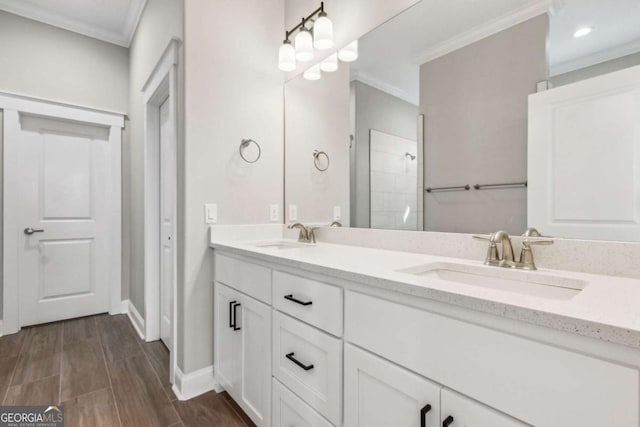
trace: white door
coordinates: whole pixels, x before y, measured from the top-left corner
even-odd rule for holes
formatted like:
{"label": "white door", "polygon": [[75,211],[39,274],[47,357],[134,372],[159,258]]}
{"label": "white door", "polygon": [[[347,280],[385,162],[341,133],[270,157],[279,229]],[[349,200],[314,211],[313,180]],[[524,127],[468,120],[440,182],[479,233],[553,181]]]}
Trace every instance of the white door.
{"label": "white door", "polygon": [[441,405],[442,427],[525,427],[527,425],[493,409],[458,394],[446,388],[441,392]]}
{"label": "white door", "polygon": [[160,337],[167,348],[171,350],[172,317],[175,256],[174,245],[175,238],[174,234],[175,224],[176,194],[176,167],[175,146],[173,124],[170,119],[170,103],[168,98],[160,107],[160,246]]}
{"label": "white door", "polygon": [[529,99],[528,182],[528,225],[537,228],[545,235],[573,238],[640,241],[640,66],[638,66],[532,95]]}
{"label": "white door", "polygon": [[394,364],[355,347],[345,343],[345,360],[344,383],[345,390],[344,419],[344,427],[440,427],[440,396],[441,386]]}
{"label": "white door", "polygon": [[11,137],[16,139],[14,156],[20,167],[6,172],[17,176],[4,177],[19,185],[21,197],[16,202],[17,216],[23,220],[19,230],[10,230],[20,234],[18,254],[19,324],[23,326],[106,312],[109,308],[109,233],[109,199],[110,159],[109,128],[76,123],[59,119],[46,119],[22,114],[18,117],[17,111],[4,111],[14,116],[12,123],[19,123]]}

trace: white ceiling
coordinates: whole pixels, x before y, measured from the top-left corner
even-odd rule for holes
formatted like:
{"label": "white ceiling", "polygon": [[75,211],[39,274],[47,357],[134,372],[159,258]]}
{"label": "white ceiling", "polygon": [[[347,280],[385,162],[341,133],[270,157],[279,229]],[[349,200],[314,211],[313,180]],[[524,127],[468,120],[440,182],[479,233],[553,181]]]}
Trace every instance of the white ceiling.
{"label": "white ceiling", "polygon": [[[560,0],[557,10],[552,13],[550,21],[549,52],[551,75],[555,75],[585,67],[640,51],[640,0]],[[573,38],[575,30],[585,26],[593,27],[592,33],[582,38]]]}
{"label": "white ceiling", "polygon": [[[419,84],[419,65],[545,12],[553,5],[550,26],[550,66],[554,75],[561,65],[580,68],[612,58],[600,59],[603,51],[610,53],[624,45],[629,54],[631,50],[640,51],[640,0],[427,0],[424,0],[362,37],[359,43],[359,60],[351,64],[352,79],[356,79],[413,103],[418,104]],[[574,39],[573,34],[577,28],[584,25],[594,25],[593,34],[581,39]],[[590,59],[591,63],[584,65],[585,59]]]}
{"label": "white ceiling", "polygon": [[147,0],[0,0],[0,9],[11,13],[42,22],[104,41],[128,48]]}

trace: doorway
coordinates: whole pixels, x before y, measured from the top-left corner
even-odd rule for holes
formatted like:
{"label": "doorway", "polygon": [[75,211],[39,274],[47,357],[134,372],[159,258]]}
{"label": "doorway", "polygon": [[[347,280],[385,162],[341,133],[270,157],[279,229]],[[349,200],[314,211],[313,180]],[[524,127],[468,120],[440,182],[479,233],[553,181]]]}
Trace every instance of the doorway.
{"label": "doorway", "polygon": [[144,288],[145,307],[144,337],[147,342],[161,340],[170,352],[170,383],[174,383],[176,359],[176,324],[177,252],[177,231],[176,227],[177,207],[177,143],[178,139],[177,124],[177,71],[179,42],[172,39],[142,90],[145,107],[144,143],[145,161],[144,202]]}

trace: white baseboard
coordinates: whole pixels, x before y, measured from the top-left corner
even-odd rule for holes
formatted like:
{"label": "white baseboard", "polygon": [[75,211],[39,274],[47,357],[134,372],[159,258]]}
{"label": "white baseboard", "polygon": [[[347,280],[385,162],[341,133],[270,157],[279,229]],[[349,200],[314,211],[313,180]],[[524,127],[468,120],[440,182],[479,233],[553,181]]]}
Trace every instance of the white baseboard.
{"label": "white baseboard", "polygon": [[123,301],[123,306],[126,302],[126,311],[125,311],[139,336],[143,340],[145,339],[144,334],[145,326],[145,322],[143,318],[132,303],[128,300]]}
{"label": "white baseboard", "polygon": [[0,337],[4,336],[3,335],[3,322],[4,321],[0,320]]}
{"label": "white baseboard", "polygon": [[175,382],[172,389],[176,396],[180,400],[188,400],[212,390],[222,389],[215,381],[213,373],[213,366],[209,366],[195,371],[185,375],[180,369],[176,367],[175,376]]}

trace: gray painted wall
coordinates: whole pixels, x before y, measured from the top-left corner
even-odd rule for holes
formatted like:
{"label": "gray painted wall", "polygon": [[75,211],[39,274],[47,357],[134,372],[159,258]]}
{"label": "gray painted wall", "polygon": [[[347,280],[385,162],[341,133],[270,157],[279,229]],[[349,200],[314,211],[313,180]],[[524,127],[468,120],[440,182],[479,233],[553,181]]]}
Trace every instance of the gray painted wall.
{"label": "gray painted wall", "polygon": [[[178,317],[184,356],[178,354],[179,367],[186,373],[211,365],[213,360],[213,295],[212,291],[213,257],[209,247],[208,226],[204,220],[204,203],[218,204],[218,224],[251,224],[269,222],[269,204],[283,206],[283,73],[277,69],[277,48],[282,42],[284,23],[284,0],[247,0],[237,1],[187,0],[185,4],[185,108],[187,112],[185,124],[184,180],[184,250],[180,252],[184,267],[179,273],[180,296]],[[262,157],[257,163],[248,164],[241,160],[238,151],[241,138],[253,138],[262,145]]]}
{"label": "gray painted wall", "polygon": [[420,109],[415,105],[358,81],[354,81],[350,84],[355,106],[355,140],[350,153],[355,160],[355,167],[351,167],[351,182],[354,189],[351,193],[352,218],[352,226],[366,228],[370,227],[370,192],[369,184],[370,178],[369,133],[371,128],[389,134],[412,140],[417,140],[417,117]]}
{"label": "gray painted wall", "polygon": [[[425,187],[433,187],[525,181],[527,176],[527,96],[536,91],[536,83],[547,79],[546,44],[548,29],[548,16],[542,15],[528,21],[422,65],[420,72],[420,110],[425,116]],[[431,231],[487,233],[502,229],[512,233],[522,233],[526,227],[526,189],[504,189],[425,194],[425,229]]]}
{"label": "gray painted wall", "polygon": [[634,54],[625,56],[588,67],[562,74],[550,77],[551,86],[556,87],[572,83],[605,74],[617,71],[622,69],[640,65],[640,52]]}
{"label": "gray painted wall", "polygon": [[[143,317],[145,316],[144,297],[144,119],[143,87],[161,56],[172,38],[183,39],[183,7],[182,0],[155,0],[147,2],[129,50],[130,66],[129,70],[130,82],[128,89],[128,106],[130,121],[129,126],[130,140],[123,150],[123,234],[125,238],[123,242],[123,272],[127,274],[130,284],[129,299]],[[182,74],[179,69],[179,88],[183,86]],[[181,144],[177,143],[180,154]]]}
{"label": "gray painted wall", "polygon": [[[60,102],[125,113],[128,111],[129,53],[127,49],[38,22],[0,11],[0,38],[3,42],[0,57],[0,91],[16,93],[36,97],[51,99]],[[127,294],[127,278],[123,273],[123,295]],[[123,146],[127,144],[128,133],[126,129],[123,136]],[[0,314],[2,309],[1,299],[2,294],[0,285]],[[128,260],[123,253],[123,264]],[[0,130],[0,145],[2,141],[2,134]],[[0,178],[2,164],[0,158]],[[0,222],[0,239],[2,225]],[[0,263],[2,258],[0,246]]]}

